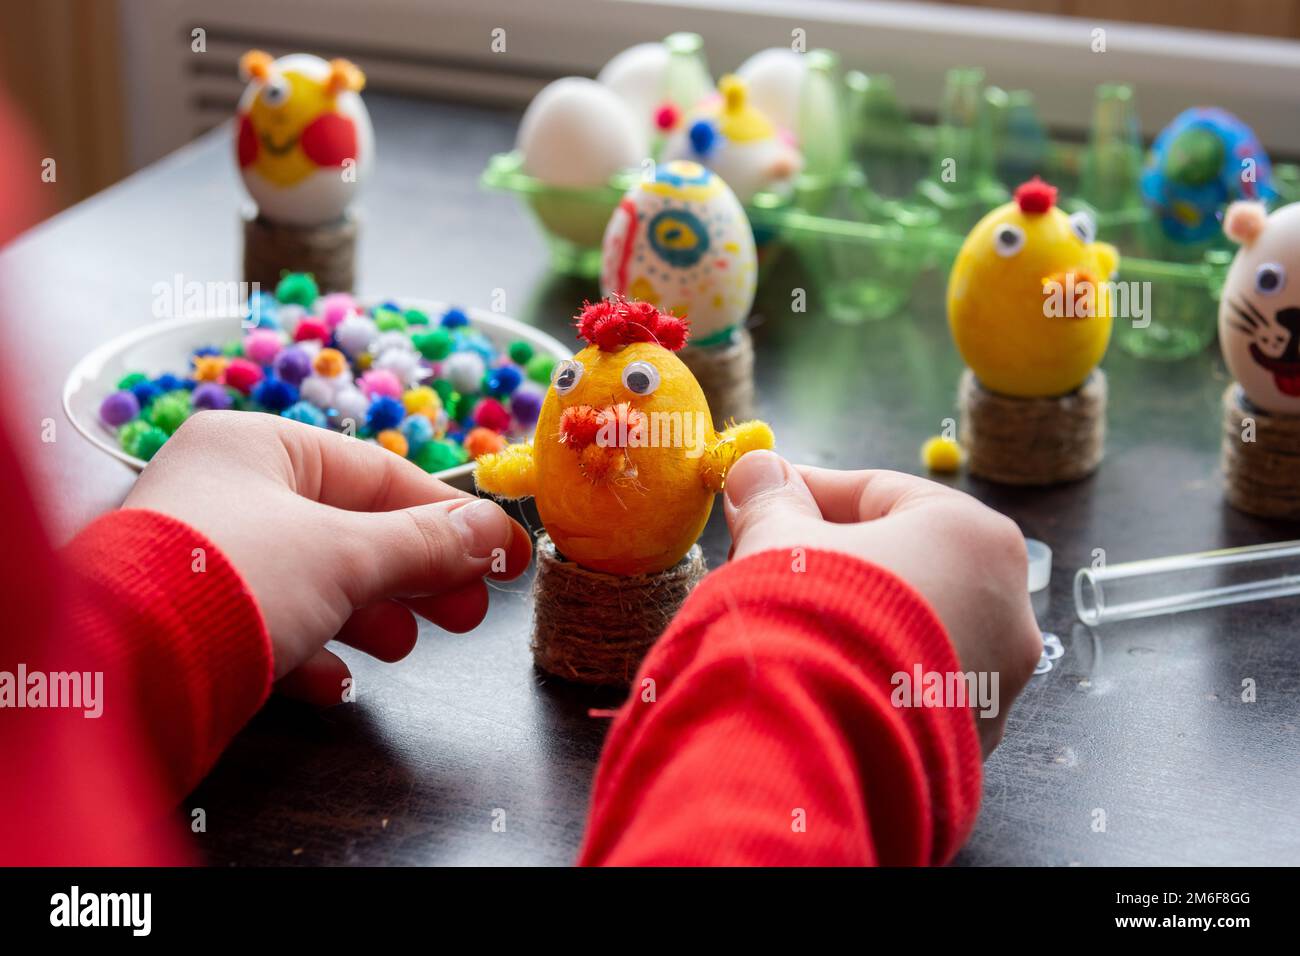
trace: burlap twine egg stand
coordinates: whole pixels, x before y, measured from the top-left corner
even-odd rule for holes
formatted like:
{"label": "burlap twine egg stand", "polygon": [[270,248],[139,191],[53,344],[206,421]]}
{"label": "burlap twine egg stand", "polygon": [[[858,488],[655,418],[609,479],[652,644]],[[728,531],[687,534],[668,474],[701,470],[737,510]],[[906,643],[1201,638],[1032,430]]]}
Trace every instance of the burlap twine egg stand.
{"label": "burlap twine egg stand", "polygon": [[1259,517],[1300,520],[1300,417],[1268,413],[1251,405],[1238,384],[1234,382],[1225,391],[1223,397],[1223,429],[1221,461],[1225,477],[1225,498],[1234,508]]}
{"label": "burlap twine egg stand", "polygon": [[631,683],[643,658],[668,625],[695,585],[704,577],[707,569],[698,543],[680,562],[663,572],[625,577],[590,571],[560,556],[548,535],[542,533],[535,543],[537,567],[533,590],[535,608],[532,648],[535,666],[550,674],[580,684],[625,687]]}
{"label": "burlap twine egg stand", "polygon": [[312,272],[321,293],[353,291],[358,224],[356,217],[349,213],[332,222],[316,226],[301,226],[276,223],[261,216],[245,214],[243,218],[244,251],[243,268],[245,283],[258,282],[262,291],[273,292],[285,272]]}
{"label": "burlap twine egg stand", "polygon": [[703,390],[715,427],[720,430],[732,422],[748,421],[754,417],[754,349],[751,333],[742,326],[736,331],[728,342],[716,345],[693,346],[689,344],[676,353],[693,374]]}
{"label": "burlap twine egg stand", "polygon": [[1062,396],[1043,398],[1022,398],[1000,395],[984,388],[969,369],[964,370],[959,387],[960,439],[966,453],[969,474],[1008,485],[1039,486],[1078,480],[1095,471],[1104,456],[1107,397],[1107,380],[1104,372],[1096,368],[1079,389]]}

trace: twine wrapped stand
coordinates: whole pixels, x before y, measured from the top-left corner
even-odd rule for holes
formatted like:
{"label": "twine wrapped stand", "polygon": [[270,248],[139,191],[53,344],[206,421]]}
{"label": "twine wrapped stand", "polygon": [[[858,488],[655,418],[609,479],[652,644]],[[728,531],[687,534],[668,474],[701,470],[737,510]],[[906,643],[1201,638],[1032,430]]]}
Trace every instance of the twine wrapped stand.
{"label": "twine wrapped stand", "polygon": [[1223,431],[1221,460],[1225,476],[1225,495],[1230,505],[1246,513],[1266,518],[1300,519],[1300,416],[1277,415],[1259,410],[1249,403],[1239,385],[1233,382],[1223,395]]}
{"label": "twine wrapped stand", "polygon": [[353,291],[355,259],[358,222],[350,213],[333,222],[317,226],[300,226],[275,223],[260,216],[244,218],[244,280],[249,283],[258,282],[264,291],[274,291],[284,271],[313,273],[321,292]]}
{"label": "twine wrapped stand", "polygon": [[668,625],[694,586],[703,578],[707,570],[700,547],[696,544],[678,564],[660,573],[623,577],[588,570],[560,556],[549,536],[542,534],[536,542],[537,570],[534,585],[535,617],[532,647],[535,663],[543,671],[576,683],[627,687],[645,655]]}
{"label": "twine wrapped stand", "polygon": [[968,471],[973,475],[992,481],[1014,485],[1047,485],[1081,479],[1096,469],[1103,458],[1106,420],[1107,388],[1105,373],[1097,368],[1078,390],[1062,396],[1043,398],[1016,398],[987,391],[967,368],[960,381],[961,442],[968,454]]}
{"label": "twine wrapped stand", "polygon": [[703,391],[713,417],[715,428],[724,429],[729,422],[749,420],[754,417],[754,357],[753,340],[748,330],[741,326],[734,331],[729,340],[715,345],[688,345],[676,353],[698,381]]}

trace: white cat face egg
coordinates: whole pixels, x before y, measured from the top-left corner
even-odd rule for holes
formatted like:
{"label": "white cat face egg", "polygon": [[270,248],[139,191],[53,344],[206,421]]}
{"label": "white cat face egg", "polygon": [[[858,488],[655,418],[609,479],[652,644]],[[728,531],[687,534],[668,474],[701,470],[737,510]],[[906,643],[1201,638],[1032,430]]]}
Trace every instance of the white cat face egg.
{"label": "white cat face egg", "polygon": [[751,226],[736,196],[716,173],[692,161],[675,161],[659,165],[653,179],[640,180],[624,197],[605,231],[602,249],[601,294],[616,294],[647,302],[690,320],[692,346],[708,345],[744,321],[752,306],[757,282],[757,258]]}
{"label": "white cat face egg", "polygon": [[236,126],[236,151],[241,177],[260,214],[272,221],[292,225],[314,226],[337,220],[353,202],[373,163],[373,133],[369,116],[359,94],[366,81],[361,71],[347,60],[327,61],[309,54],[295,54],[275,59],[260,51],[252,51],[241,57],[241,74],[249,81],[239,103]]}
{"label": "white cat face egg", "polygon": [[1253,405],[1269,413],[1300,416],[1300,203],[1289,204],[1267,215],[1264,205],[1256,202],[1233,202],[1224,216],[1224,232],[1240,246],[1227,275],[1220,299],[1219,334],[1223,355],[1229,371]]}

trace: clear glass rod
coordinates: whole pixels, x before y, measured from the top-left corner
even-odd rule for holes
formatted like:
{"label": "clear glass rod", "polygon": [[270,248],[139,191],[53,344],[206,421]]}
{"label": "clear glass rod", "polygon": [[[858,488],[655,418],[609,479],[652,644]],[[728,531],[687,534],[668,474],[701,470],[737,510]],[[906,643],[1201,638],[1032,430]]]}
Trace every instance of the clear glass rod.
{"label": "clear glass rod", "polygon": [[1135,561],[1078,570],[1073,584],[1078,619],[1091,626],[1125,620],[1300,594],[1300,541],[1282,542]]}

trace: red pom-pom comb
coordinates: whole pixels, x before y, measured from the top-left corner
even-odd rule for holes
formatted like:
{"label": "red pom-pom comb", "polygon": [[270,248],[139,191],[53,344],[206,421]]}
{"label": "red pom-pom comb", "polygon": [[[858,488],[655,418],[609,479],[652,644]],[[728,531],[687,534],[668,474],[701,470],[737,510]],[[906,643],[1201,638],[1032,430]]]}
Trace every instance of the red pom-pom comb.
{"label": "red pom-pom comb", "polygon": [[683,319],[660,311],[648,303],[612,297],[596,303],[586,303],[576,321],[579,336],[603,351],[613,351],[636,342],[654,342],[671,351],[681,349],[688,338],[688,323]]}
{"label": "red pom-pom comb", "polygon": [[1029,214],[1043,214],[1052,208],[1056,201],[1058,189],[1036,176],[1019,186],[1015,192],[1014,197],[1022,213]]}

